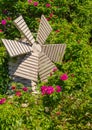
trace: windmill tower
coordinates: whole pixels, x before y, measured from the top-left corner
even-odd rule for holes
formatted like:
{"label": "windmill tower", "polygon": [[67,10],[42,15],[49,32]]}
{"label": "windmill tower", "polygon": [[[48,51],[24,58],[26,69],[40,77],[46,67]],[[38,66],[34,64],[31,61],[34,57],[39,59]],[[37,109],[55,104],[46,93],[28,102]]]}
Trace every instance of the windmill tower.
{"label": "windmill tower", "polygon": [[10,77],[14,77],[14,80],[17,81],[24,83],[27,85],[28,85],[32,82],[37,83],[38,79],[38,73],[41,80],[42,81],[46,81],[51,72],[55,66],[54,62],[61,62],[65,52],[66,46],[66,44],[44,44],[49,35],[52,30],[52,29],[44,15],[42,15],[38,31],[36,41],[34,38],[31,32],[22,16],[19,16],[16,20],[15,18],[14,23],[18,30],[24,35],[25,39],[26,40],[21,41],[11,40],[6,39],[2,39],[2,41],[6,48],[11,58],[17,57],[17,61],[15,62],[10,62],[9,65],[9,74],[12,76]]}

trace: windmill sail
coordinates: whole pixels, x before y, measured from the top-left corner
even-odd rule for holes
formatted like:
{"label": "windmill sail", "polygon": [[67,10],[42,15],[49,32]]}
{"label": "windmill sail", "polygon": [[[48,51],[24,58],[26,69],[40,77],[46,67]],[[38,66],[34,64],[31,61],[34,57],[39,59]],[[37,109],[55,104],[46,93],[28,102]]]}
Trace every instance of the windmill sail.
{"label": "windmill sail", "polygon": [[18,18],[14,20],[14,22],[15,26],[19,29],[20,33],[21,31],[22,33],[26,38],[29,42],[30,44],[34,44],[35,43],[35,39],[34,39],[32,34],[25,21],[22,16],[19,16]]}
{"label": "windmill sail", "polygon": [[41,44],[45,44],[44,43],[48,37],[50,33],[52,30],[52,29],[47,20],[44,16],[43,14],[41,17],[41,19],[38,31],[36,40],[39,44],[43,45]]}
{"label": "windmill sail", "polygon": [[61,62],[65,52],[66,46],[66,44],[50,44],[48,45],[43,45],[42,47],[42,51],[49,57],[51,61],[56,62]]}
{"label": "windmill sail", "polygon": [[13,57],[20,55],[25,54],[31,51],[32,51],[32,46],[31,48],[30,44],[26,43],[13,40],[2,39],[2,41],[4,44],[10,56]]}
{"label": "windmill sail", "polygon": [[48,77],[49,75],[50,77],[50,72],[52,72],[53,68],[57,66],[54,65],[54,63],[52,63],[50,59],[43,53],[40,53],[39,58],[39,72],[38,70],[41,81],[46,81]]}
{"label": "windmill sail", "polygon": [[38,76],[38,55],[34,53],[30,54],[29,54],[25,56],[25,57],[17,68],[14,74],[16,76],[17,76],[27,79],[32,80],[36,82],[37,82]]}

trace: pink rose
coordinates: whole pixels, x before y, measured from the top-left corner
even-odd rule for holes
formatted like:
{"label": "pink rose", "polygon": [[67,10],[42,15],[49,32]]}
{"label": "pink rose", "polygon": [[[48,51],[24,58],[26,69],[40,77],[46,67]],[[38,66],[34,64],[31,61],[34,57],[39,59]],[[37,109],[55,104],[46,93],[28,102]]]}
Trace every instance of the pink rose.
{"label": "pink rose", "polygon": [[62,90],[61,86],[56,86],[56,92],[58,92],[58,93],[62,91]]}
{"label": "pink rose", "polygon": [[16,89],[16,86],[12,86],[11,89],[14,90]]}
{"label": "pink rose", "polygon": [[23,91],[28,91],[28,89],[29,88],[25,87],[24,86]]}
{"label": "pink rose", "polygon": [[56,30],[57,33],[61,31],[60,30]]}
{"label": "pink rose", "polygon": [[46,5],[47,8],[51,7],[51,6],[48,2]]}
{"label": "pink rose", "polygon": [[47,89],[46,93],[49,95],[50,95],[54,92],[54,88],[52,86],[48,86]]}
{"label": "pink rose", "polygon": [[28,0],[28,3],[32,3],[32,0]]}
{"label": "pink rose", "polygon": [[47,86],[42,86],[41,89],[42,95],[45,95],[47,90]]}
{"label": "pink rose", "polygon": [[1,100],[0,98],[0,104],[4,104],[6,102],[6,98],[2,98]]}
{"label": "pink rose", "polygon": [[53,13],[50,13],[50,18],[54,17],[53,16]]}
{"label": "pink rose", "polygon": [[38,6],[39,3],[37,2],[32,3],[35,5],[33,6]]}
{"label": "pink rose", "polygon": [[57,67],[54,67],[52,71],[55,72],[57,71]]}
{"label": "pink rose", "polygon": [[51,21],[50,20],[49,16],[47,19],[46,17],[47,21]]}
{"label": "pink rose", "polygon": [[3,25],[7,25],[5,24],[7,23],[5,19],[1,21],[2,26]]}
{"label": "pink rose", "polygon": [[22,95],[20,91],[17,91],[15,95],[19,97]]}
{"label": "pink rose", "polygon": [[42,95],[49,95],[53,93],[54,92],[54,88],[51,86],[42,86],[41,89]]}
{"label": "pink rose", "polygon": [[60,80],[67,80],[68,79],[68,75],[66,74],[64,74],[60,76]]}

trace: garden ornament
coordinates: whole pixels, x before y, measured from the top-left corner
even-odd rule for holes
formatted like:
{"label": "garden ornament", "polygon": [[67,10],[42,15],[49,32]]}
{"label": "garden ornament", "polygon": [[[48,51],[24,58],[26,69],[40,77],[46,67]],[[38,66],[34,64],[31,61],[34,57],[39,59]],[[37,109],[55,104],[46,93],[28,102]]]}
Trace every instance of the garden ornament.
{"label": "garden ornament", "polygon": [[56,67],[54,63],[55,62],[61,62],[64,55],[65,50],[66,46],[66,44],[44,44],[49,35],[52,30],[52,29],[44,15],[42,15],[41,18],[39,27],[37,35],[36,40],[34,38],[30,30],[27,25],[22,16],[20,16],[16,19],[13,21],[15,25],[18,29],[24,36],[27,39],[23,41],[19,40],[21,41],[14,40],[2,39],[2,41],[6,48],[8,53],[9,53],[10,57],[18,57],[25,56],[23,57],[22,57],[19,63],[17,63],[17,67],[11,69],[9,73],[10,73],[11,76],[20,77],[21,77],[25,79],[31,80],[33,82],[37,83],[38,79],[38,74],[39,76],[41,81],[46,81],[48,77],[49,75],[50,77],[50,72]]}

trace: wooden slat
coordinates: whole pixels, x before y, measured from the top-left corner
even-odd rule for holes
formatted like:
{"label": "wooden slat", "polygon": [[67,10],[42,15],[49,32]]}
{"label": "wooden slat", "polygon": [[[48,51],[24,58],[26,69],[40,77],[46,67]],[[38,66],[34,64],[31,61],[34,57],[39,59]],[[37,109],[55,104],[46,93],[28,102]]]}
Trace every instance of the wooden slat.
{"label": "wooden slat", "polygon": [[15,27],[16,26],[19,30],[19,32],[20,30],[29,42],[30,43],[32,44],[35,43],[35,39],[33,38],[32,34],[27,25],[22,16],[19,16],[18,18],[14,20]]}
{"label": "wooden slat", "polygon": [[17,68],[15,73],[13,74],[16,76],[18,76],[32,80],[37,82],[38,76],[38,55],[34,53],[31,54],[27,55],[26,55],[22,62],[21,63]]}
{"label": "wooden slat", "polygon": [[42,48],[42,52],[43,52],[49,57],[51,61],[56,62],[61,62],[65,52],[66,46],[66,44],[50,44],[46,45],[43,45]]}
{"label": "wooden slat", "polygon": [[32,49],[32,48],[28,43],[20,42],[13,40],[2,39],[2,41],[4,44],[8,52],[11,57],[17,56],[23,54],[25,54],[33,50]]}
{"label": "wooden slat", "polygon": [[45,44],[44,43],[52,30],[52,29],[47,20],[44,16],[43,14],[41,17],[41,20],[38,31],[36,41],[41,44]]}
{"label": "wooden slat", "polygon": [[39,72],[38,70],[41,81],[43,81],[47,80],[48,76],[50,76],[50,72],[52,71],[55,66],[51,61],[44,53],[40,53],[39,58]]}
{"label": "wooden slat", "polygon": [[4,44],[8,52],[11,57],[13,56],[13,51],[10,45],[7,41],[6,39],[2,39],[2,41]]}

